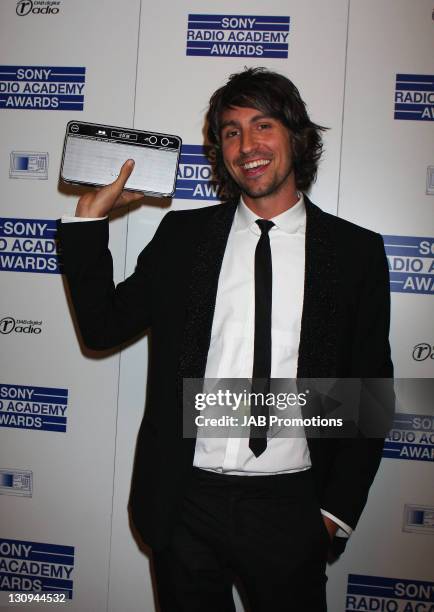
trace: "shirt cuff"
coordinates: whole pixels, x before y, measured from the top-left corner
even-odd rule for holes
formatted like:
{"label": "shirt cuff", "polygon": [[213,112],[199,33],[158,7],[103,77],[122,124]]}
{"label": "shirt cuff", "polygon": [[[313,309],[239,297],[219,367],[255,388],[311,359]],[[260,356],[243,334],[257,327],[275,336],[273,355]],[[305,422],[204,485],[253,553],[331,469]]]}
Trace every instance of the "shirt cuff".
{"label": "shirt cuff", "polygon": [[63,215],[61,218],[61,222],[64,223],[85,222],[92,221],[96,221],[103,220],[107,218],[107,216],[99,218],[90,218],[73,216]]}
{"label": "shirt cuff", "polygon": [[321,508],[321,513],[325,516],[329,518],[339,526],[335,536],[348,538],[352,533],[352,528],[350,527],[342,521],[330,513],[322,509]]}

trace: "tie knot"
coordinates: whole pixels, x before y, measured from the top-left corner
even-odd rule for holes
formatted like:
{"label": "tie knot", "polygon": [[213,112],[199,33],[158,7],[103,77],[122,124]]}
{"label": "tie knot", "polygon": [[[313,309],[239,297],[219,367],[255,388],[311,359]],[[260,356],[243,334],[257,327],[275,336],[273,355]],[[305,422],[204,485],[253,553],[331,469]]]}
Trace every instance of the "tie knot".
{"label": "tie knot", "polygon": [[259,227],[261,231],[262,235],[267,234],[270,230],[275,224],[272,221],[263,219],[258,219],[257,218],[256,223]]}

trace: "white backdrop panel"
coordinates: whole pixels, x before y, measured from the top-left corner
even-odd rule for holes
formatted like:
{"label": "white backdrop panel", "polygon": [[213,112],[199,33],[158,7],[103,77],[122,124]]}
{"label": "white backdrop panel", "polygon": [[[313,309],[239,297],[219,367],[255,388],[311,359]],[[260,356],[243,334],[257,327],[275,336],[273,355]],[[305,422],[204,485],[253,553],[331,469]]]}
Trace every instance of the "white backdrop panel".
{"label": "white backdrop panel", "polygon": [[[1,271],[1,317],[41,321],[41,334],[12,333],[0,335],[1,354],[0,383],[68,389],[67,432],[38,431],[19,428],[0,428],[0,469],[32,471],[33,475],[33,496],[0,495],[0,538],[74,547],[73,599],[68,609],[83,611],[105,610],[107,600],[119,355],[97,358],[81,351],[68,308],[61,276],[57,274]],[[58,176],[66,123],[73,118],[128,126],[133,124],[134,95],[139,9],[139,0],[130,0],[127,12],[122,4],[114,0],[60,2],[58,14],[17,14],[17,1],[1,2],[0,17],[2,28],[0,40],[1,63],[8,66],[85,67],[84,109],[80,111],[0,108],[2,147],[0,152],[1,184],[1,217],[52,220],[74,210],[78,191],[58,187]],[[49,152],[48,180],[9,179],[10,151]],[[116,263],[115,272],[118,281],[124,274],[126,219],[121,217],[111,225],[111,244]]]}
{"label": "white backdrop panel", "polygon": [[[75,209],[76,192],[56,186],[66,121],[77,119],[179,134],[199,165],[181,163],[180,174],[199,170],[204,113],[211,93],[242,67],[262,65],[287,75],[298,85],[313,120],[332,129],[325,134],[326,151],[311,198],[325,209],[392,237],[404,253],[414,237],[432,236],[433,195],[426,183],[428,166],[433,166],[433,121],[394,120],[396,74],[433,75],[432,5],[426,0],[410,3],[405,0],[331,0],[327,3],[273,0],[268,3],[224,0],[220,2],[161,2],[60,0],[58,14],[18,14],[23,3],[8,0],[0,5],[2,66],[85,67],[84,110],[30,110],[3,108],[6,99],[0,89],[0,124],[3,146],[0,152],[1,218],[52,220]],[[32,496],[0,495],[0,552],[6,554],[5,540],[74,546],[74,598],[69,609],[137,612],[155,610],[147,561],[132,537],[126,511],[135,442],[146,393],[147,345],[145,338],[118,355],[98,359],[81,351],[67,307],[60,275],[1,271],[0,326],[20,319],[38,321],[41,333],[0,333],[1,383],[68,390],[66,433],[1,427],[0,471],[28,470],[34,478]],[[344,612],[348,574],[432,582],[432,531],[426,525],[408,525],[406,506],[415,505],[423,522],[434,509],[431,461],[385,459],[371,493],[368,507],[342,561],[329,569],[329,610]],[[188,19],[191,14],[289,17],[288,58],[192,56],[186,54]],[[432,377],[434,363],[428,354],[434,343],[431,324],[432,296],[419,290],[402,292],[396,284],[392,302],[392,345],[397,375]],[[150,198],[127,217],[121,214],[110,226],[116,281],[133,270],[138,253],[149,240],[168,208],[183,208],[218,203],[215,197],[181,197],[169,201]],[[48,153],[48,180],[9,179],[10,154],[14,151]],[[417,414],[418,406],[406,400],[403,411]],[[392,266],[394,248],[387,247]]]}
{"label": "white backdrop panel", "polygon": [[[433,122],[394,119],[396,74],[433,75],[433,35],[432,4],[425,0],[414,3],[399,1],[350,0],[340,193],[338,215],[388,236],[396,236],[400,251],[399,256],[409,263],[419,254],[409,246],[413,237],[433,236],[433,196],[426,193],[427,166],[433,164]],[[384,459],[369,497],[368,504],[343,559],[329,570],[329,607],[336,611],[366,609],[402,610],[429,609],[430,604],[418,595],[414,581],[421,580],[432,584],[434,576],[432,529],[422,527],[423,517],[434,510],[434,493],[432,485],[432,462],[407,458]],[[397,377],[433,377],[434,363],[423,351],[423,360],[414,359],[418,342],[433,345],[432,324],[432,294],[392,292],[391,346]],[[384,599],[371,587],[372,600],[363,602],[359,596],[344,607],[349,574],[365,577],[362,582],[378,581],[380,587],[386,586],[388,578],[411,582],[408,599],[403,600],[393,585],[383,593]],[[406,504],[420,508],[421,527],[411,528],[405,516]],[[412,414],[424,413],[416,400],[407,398],[404,402],[399,401],[399,411]],[[413,450],[432,453],[432,425],[426,443]],[[410,426],[393,434],[409,439],[415,434]],[[386,251],[392,266],[394,252],[386,238]],[[404,452],[410,452],[411,445],[404,444]]]}
{"label": "white backdrop panel", "polygon": [[[299,88],[313,120],[332,129],[325,134],[326,150],[318,181],[312,192],[312,199],[331,213],[337,210],[347,17],[347,0],[334,0],[326,5],[318,1],[307,3],[272,0],[265,5],[257,1],[219,2],[163,2],[142,4],[136,98],[135,125],[136,129],[151,129],[180,135],[187,146],[203,144],[204,117],[211,93],[225,83],[230,74],[241,70],[246,66],[264,66],[287,75]],[[109,608],[113,612],[121,609],[131,612],[155,609],[149,575],[144,569],[146,559],[131,538],[126,511],[135,442],[145,400],[145,375],[147,367],[147,344],[144,340],[122,353],[119,400],[112,551],[117,551],[112,557]],[[186,55],[188,14],[251,15],[290,16],[288,59],[240,57],[194,57]],[[149,200],[149,204],[131,213],[128,224],[127,273],[133,270],[138,253],[150,239],[170,203]],[[175,209],[210,204],[214,201],[174,199],[170,206]],[[128,577],[121,581],[118,576],[128,566]]]}
{"label": "white backdrop panel", "polygon": [[432,60],[434,49],[432,3],[426,0],[411,3],[404,0],[385,0],[381,2],[352,0],[350,9],[344,119],[344,134],[342,152],[341,192],[339,214],[355,222],[384,234],[424,235],[423,231],[433,232],[433,197],[425,195],[427,166],[434,164],[433,138],[434,134],[434,122],[394,120],[394,108],[396,75],[401,73],[432,75],[434,71]]}

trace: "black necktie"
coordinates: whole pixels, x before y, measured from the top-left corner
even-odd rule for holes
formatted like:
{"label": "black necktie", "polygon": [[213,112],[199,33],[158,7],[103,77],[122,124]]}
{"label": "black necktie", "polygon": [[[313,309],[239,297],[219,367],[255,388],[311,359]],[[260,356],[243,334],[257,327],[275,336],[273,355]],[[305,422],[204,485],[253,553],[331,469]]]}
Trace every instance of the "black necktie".
{"label": "black necktie", "polygon": [[[272,264],[269,231],[275,225],[272,221],[261,219],[256,221],[261,231],[261,235],[257,244],[255,252],[255,316],[254,353],[252,383],[252,393],[267,394],[270,388],[271,366],[271,324],[272,302]],[[257,420],[259,416],[265,416],[267,425],[251,425],[250,430],[249,447],[256,457],[262,454],[267,446],[268,417],[269,413],[268,407],[263,401],[255,401],[255,396],[253,396],[250,403],[251,415]]]}

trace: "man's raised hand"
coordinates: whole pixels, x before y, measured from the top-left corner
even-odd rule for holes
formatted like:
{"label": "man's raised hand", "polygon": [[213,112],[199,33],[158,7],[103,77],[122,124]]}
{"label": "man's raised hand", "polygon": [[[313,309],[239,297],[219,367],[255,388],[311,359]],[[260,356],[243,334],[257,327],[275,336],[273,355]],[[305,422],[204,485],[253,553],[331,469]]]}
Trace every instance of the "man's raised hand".
{"label": "man's raised hand", "polygon": [[123,164],[116,180],[108,185],[102,188],[85,193],[79,200],[77,206],[75,216],[79,217],[94,218],[105,217],[112,210],[143,198],[143,194],[136,192],[132,192],[124,191],[125,185],[134,168],[134,161],[130,159]]}

